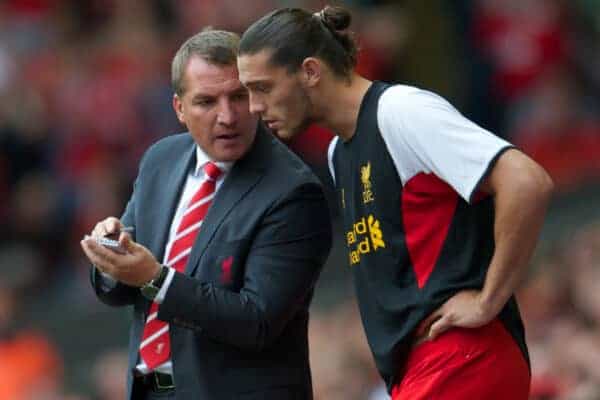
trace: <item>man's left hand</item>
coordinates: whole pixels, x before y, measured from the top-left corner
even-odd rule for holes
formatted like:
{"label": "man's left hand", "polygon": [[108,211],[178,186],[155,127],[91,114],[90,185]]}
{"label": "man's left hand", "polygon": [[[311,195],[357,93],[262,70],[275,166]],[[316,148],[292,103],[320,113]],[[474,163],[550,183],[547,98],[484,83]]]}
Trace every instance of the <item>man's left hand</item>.
{"label": "man's left hand", "polygon": [[439,308],[422,321],[417,336],[425,336],[427,340],[433,340],[444,332],[453,327],[472,328],[483,326],[492,320],[495,316],[493,313],[483,307],[481,300],[481,292],[478,290],[464,290],[459,292],[449,299]]}
{"label": "man's left hand", "polygon": [[102,272],[109,275],[114,279],[120,282],[131,286],[140,287],[158,275],[161,267],[155,258],[149,250],[143,246],[134,242],[128,233],[122,232],[119,238],[120,245],[126,250],[126,254],[119,254],[95,242],[94,238],[87,238],[81,241],[81,245],[85,253],[91,262]]}

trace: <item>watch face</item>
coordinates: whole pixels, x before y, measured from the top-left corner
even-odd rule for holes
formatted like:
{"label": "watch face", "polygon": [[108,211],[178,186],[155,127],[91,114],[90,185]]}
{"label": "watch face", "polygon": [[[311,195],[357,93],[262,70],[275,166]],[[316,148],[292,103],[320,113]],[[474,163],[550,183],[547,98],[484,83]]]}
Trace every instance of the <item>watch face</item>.
{"label": "watch face", "polygon": [[162,266],[160,271],[159,276],[142,286],[140,289],[143,296],[152,301],[153,301],[156,296],[160,290],[169,272],[169,268],[165,266]]}
{"label": "watch face", "polygon": [[143,296],[147,298],[148,300],[152,300],[153,301],[159,291],[159,288],[150,284],[146,284],[148,285],[145,285],[140,289]]}

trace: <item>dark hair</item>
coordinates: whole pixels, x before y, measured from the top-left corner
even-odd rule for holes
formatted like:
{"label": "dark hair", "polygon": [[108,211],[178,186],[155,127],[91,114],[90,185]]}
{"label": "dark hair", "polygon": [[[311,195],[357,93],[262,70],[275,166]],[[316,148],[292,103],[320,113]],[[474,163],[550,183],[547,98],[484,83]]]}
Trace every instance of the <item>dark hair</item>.
{"label": "dark hair", "polygon": [[273,11],[260,19],[250,26],[242,36],[239,49],[239,54],[255,54],[264,49],[269,49],[273,51],[270,60],[273,64],[286,67],[290,72],[295,72],[301,65],[304,59],[312,56],[320,58],[326,62],[336,75],[348,78],[356,65],[357,47],[352,34],[346,31],[351,21],[351,14],[345,8],[328,6],[319,12],[314,14],[300,8],[286,8]]}
{"label": "dark hair", "polygon": [[220,66],[228,66],[236,64],[237,54],[239,46],[239,37],[236,33],[219,30],[214,30],[208,27],[186,40],[179,49],[175,55],[172,62],[171,71],[172,87],[176,94],[181,95],[186,91],[183,85],[183,78],[185,69],[191,57],[198,56],[205,60],[208,63]]}

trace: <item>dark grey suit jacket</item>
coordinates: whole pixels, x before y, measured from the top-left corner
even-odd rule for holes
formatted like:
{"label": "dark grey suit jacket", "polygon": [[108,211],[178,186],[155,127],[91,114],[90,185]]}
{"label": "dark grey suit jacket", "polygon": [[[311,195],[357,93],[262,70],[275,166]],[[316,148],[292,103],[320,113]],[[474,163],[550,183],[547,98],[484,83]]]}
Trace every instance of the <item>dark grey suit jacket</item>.
{"label": "dark grey suit jacket", "polygon": [[[235,163],[216,195],[193,248],[184,274],[177,273],[159,309],[158,318],[170,323],[171,351],[177,399],[224,399],[312,399],[307,340],[308,311],[314,285],[331,247],[331,229],[329,212],[320,183],[304,164],[279,141],[259,127],[254,145],[245,157]],[[135,226],[135,240],[150,249],[158,260],[162,260],[169,229],[186,176],[195,163],[195,144],[188,133],[166,137],[151,147],[143,157],[133,194],[121,219],[126,226]],[[139,360],[138,350],[149,302],[140,294],[139,289],[120,284],[107,292],[99,273],[92,268],[92,284],[98,297],[107,304],[114,306],[133,305],[133,320],[130,332],[128,389],[131,397],[133,369]]]}

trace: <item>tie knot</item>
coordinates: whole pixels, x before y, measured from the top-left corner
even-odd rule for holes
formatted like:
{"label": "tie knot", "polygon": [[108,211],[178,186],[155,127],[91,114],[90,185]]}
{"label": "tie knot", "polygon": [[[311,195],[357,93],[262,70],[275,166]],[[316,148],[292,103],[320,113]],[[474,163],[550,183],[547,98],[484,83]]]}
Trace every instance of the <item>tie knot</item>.
{"label": "tie knot", "polygon": [[219,176],[220,176],[222,172],[221,170],[215,163],[211,162],[207,162],[204,166],[203,168],[205,173],[208,177],[209,179],[213,180],[217,180]]}

